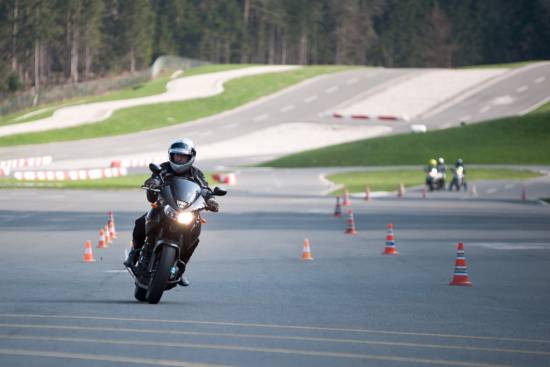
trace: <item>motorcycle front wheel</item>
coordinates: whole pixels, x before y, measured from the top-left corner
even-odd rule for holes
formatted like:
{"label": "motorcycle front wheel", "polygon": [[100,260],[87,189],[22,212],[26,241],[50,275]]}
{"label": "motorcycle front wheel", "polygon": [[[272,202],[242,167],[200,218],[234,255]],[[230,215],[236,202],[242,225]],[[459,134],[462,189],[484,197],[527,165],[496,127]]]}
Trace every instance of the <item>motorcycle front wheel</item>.
{"label": "motorcycle front wheel", "polygon": [[170,275],[170,271],[175,262],[176,253],[176,249],[168,246],[164,246],[161,251],[157,266],[150,285],[146,295],[147,301],[151,304],[157,304],[160,300],[164,291],[168,280]]}
{"label": "motorcycle front wheel", "polygon": [[138,301],[143,302],[147,301],[147,296],[146,298],[147,292],[147,290],[143,288],[136,284],[135,286],[135,290],[134,295],[135,297]]}

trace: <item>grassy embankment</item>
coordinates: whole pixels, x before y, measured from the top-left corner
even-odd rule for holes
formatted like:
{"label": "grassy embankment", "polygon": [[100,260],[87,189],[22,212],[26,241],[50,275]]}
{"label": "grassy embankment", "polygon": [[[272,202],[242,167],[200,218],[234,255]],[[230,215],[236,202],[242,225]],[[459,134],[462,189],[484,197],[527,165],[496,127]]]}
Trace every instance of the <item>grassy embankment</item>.
{"label": "grassy embankment", "polygon": [[[408,165],[420,166],[426,164],[430,158],[442,156],[450,163],[459,157],[463,158],[466,164],[516,164],[520,165],[539,164],[550,164],[550,103],[527,115],[501,119],[459,127],[429,132],[424,134],[414,134],[410,133],[364,140],[332,146],[291,155],[263,164],[272,167],[375,166]],[[362,191],[371,178],[373,190],[395,189],[400,182],[409,185],[418,185],[423,183],[423,174],[421,170],[396,172],[372,172],[355,175],[345,175],[334,179],[349,186],[354,186]],[[496,170],[485,171],[468,170],[468,181],[479,179],[517,179],[534,177],[526,173]]]}
{"label": "grassy embankment", "polygon": [[65,141],[117,135],[158,128],[209,116],[232,109],[263,96],[268,95],[305,80],[323,74],[351,69],[356,67],[342,66],[310,66],[286,72],[265,74],[245,77],[229,81],[224,85],[225,90],[222,94],[211,97],[182,101],[134,107],[115,111],[111,117],[98,123],[88,124],[69,128],[8,136],[0,138],[0,146],[9,146],[27,144],[37,144],[58,141]]}
{"label": "grassy embankment", "polygon": [[[170,76],[172,72],[162,74],[154,80],[115,91],[112,91],[98,96],[82,97],[78,97],[66,100],[62,102],[43,105],[38,106],[4,116],[0,116],[0,126],[18,123],[33,121],[49,117],[59,108],[73,105],[109,101],[129,99],[149,96],[166,92],[166,84],[171,81]],[[213,64],[198,67],[187,70],[181,77],[185,77],[202,74],[230,70],[237,69],[254,65],[242,64]],[[36,113],[24,118],[19,118],[25,115],[33,113]]]}
{"label": "grassy embankment", "polygon": [[[404,183],[405,187],[419,186],[424,184],[425,177],[425,173],[420,169],[415,170],[411,169],[403,169],[405,170],[385,171],[355,172],[336,174],[326,177],[335,183],[344,185],[352,192],[364,192],[367,185],[371,191],[396,191],[400,183]],[[525,170],[499,169],[483,168],[467,169],[467,176],[468,182],[479,180],[517,180],[533,178],[541,176],[541,174],[536,172]],[[343,190],[336,190],[334,194],[341,194]]]}

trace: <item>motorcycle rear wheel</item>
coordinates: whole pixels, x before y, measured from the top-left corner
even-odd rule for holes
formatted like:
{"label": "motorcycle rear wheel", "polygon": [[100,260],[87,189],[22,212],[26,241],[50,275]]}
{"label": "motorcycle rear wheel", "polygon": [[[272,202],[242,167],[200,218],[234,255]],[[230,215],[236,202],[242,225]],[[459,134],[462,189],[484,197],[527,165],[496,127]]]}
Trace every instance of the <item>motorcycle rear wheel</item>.
{"label": "motorcycle rear wheel", "polygon": [[147,301],[151,304],[157,304],[160,300],[165,289],[167,281],[168,281],[170,274],[171,267],[174,265],[176,254],[176,250],[172,247],[166,246],[161,249],[160,258],[158,262],[157,270],[154,275],[146,295]]}

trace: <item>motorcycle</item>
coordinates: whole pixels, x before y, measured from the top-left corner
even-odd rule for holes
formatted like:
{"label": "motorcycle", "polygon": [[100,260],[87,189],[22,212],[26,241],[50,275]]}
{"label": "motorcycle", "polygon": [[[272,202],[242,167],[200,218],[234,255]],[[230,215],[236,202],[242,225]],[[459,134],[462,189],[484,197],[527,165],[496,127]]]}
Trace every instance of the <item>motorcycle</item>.
{"label": "motorcycle", "polygon": [[214,196],[223,196],[228,192],[215,186],[213,190],[203,189],[195,182],[185,178],[176,176],[163,177],[159,166],[152,163],[148,166],[155,176],[159,178],[161,183],[157,189],[142,185],[142,189],[150,190],[158,193],[157,207],[158,217],[155,221],[155,230],[148,234],[145,244],[153,247],[148,263],[143,262],[142,255],[136,265],[127,269],[135,280],[135,289],[134,296],[139,301],[154,304],[159,303],[164,291],[174,288],[182,278],[186,265],[181,259],[192,250],[200,234],[202,225],[200,212],[206,208],[206,200]]}
{"label": "motorcycle", "polygon": [[443,173],[438,171],[437,168],[433,167],[433,168],[429,169],[426,179],[426,183],[429,188],[430,191],[439,190],[443,189],[445,185],[445,177]]}
{"label": "motorcycle", "polygon": [[460,166],[459,166],[453,169],[453,178],[449,186],[449,191],[452,191],[455,186],[457,191],[460,191],[460,188],[464,188],[464,191],[467,191],[467,184],[465,180],[464,169],[464,167]]}

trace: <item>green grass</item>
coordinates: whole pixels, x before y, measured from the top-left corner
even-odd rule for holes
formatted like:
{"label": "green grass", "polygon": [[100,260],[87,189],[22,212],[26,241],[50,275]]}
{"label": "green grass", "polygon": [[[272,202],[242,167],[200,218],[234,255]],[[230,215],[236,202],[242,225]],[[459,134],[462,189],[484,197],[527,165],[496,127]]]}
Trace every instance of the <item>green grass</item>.
{"label": "green grass", "polygon": [[[352,192],[364,192],[367,185],[373,191],[396,191],[401,183],[408,187],[423,185],[425,182],[425,174],[422,169],[414,170],[405,169],[407,170],[389,170],[379,171],[342,173],[329,176],[327,178],[335,183],[344,185]],[[543,176],[539,173],[525,170],[499,169],[487,169],[483,168],[467,169],[467,173],[466,177],[468,182],[479,180],[517,180],[533,178]],[[343,190],[337,190],[334,194],[341,194]],[[448,173],[448,180],[452,179],[452,174]]]}
{"label": "green grass", "polygon": [[[0,116],[0,126],[37,120],[51,116],[56,109],[73,105],[109,101],[129,99],[149,96],[166,92],[166,84],[170,81],[171,72],[161,74],[157,79],[115,91],[112,91],[102,95],[86,97],[79,97],[63,101],[64,102],[43,105],[35,107],[4,116]],[[237,69],[252,66],[248,64],[211,64],[190,69],[184,72],[180,77],[185,77],[208,73]],[[17,118],[24,115],[42,109],[48,110],[17,121]]]}
{"label": "green grass", "polygon": [[[19,181],[14,178],[0,178],[0,189],[28,188],[59,189],[78,189],[111,190],[134,189],[140,189],[140,187],[146,179],[150,177],[150,174],[136,174],[127,176],[93,180],[61,181]],[[216,186],[214,181],[210,173],[204,172],[205,176],[212,187]]]}
{"label": "green grass", "polygon": [[481,164],[550,164],[550,112],[547,105],[542,107],[543,112],[538,112],[519,117],[512,117],[476,124],[418,134],[409,133],[357,141],[304,152],[283,157],[270,162],[263,163],[262,166],[279,167],[344,166],[391,165],[420,165],[427,164],[430,158],[445,157],[448,163],[462,157],[466,164],[476,163]]}
{"label": "green grass", "polygon": [[316,76],[327,73],[348,70],[355,67],[341,66],[312,66],[286,72],[265,74],[240,78],[226,83],[224,93],[211,97],[184,101],[134,107],[117,111],[108,119],[97,123],[87,124],[69,128],[33,133],[13,135],[0,138],[0,146],[9,146],[27,144],[37,144],[58,141],[65,141],[117,135],[158,128],[210,116],[239,106],[263,96],[271,94],[284,88]]}

